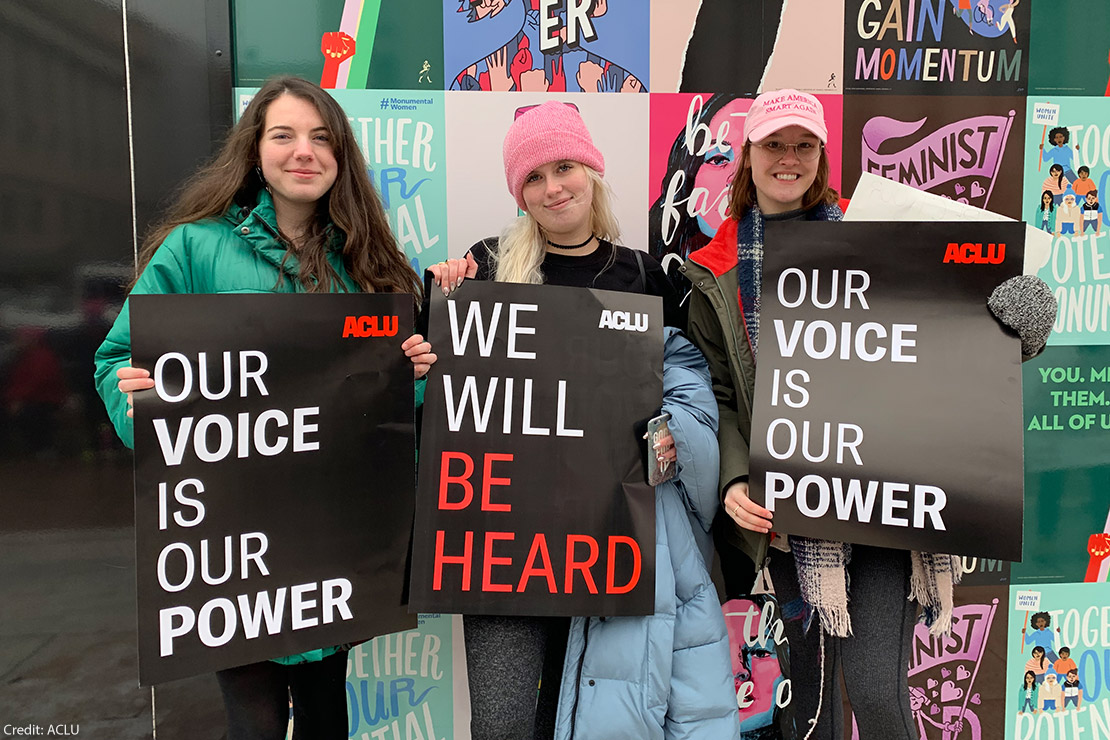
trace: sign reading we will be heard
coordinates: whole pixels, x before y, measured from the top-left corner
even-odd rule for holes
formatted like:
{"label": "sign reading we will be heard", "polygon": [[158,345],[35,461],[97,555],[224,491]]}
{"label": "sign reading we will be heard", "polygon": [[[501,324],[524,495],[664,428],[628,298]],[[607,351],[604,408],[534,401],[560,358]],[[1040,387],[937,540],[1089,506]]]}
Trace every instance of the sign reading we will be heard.
{"label": "sign reading we will be heard", "polygon": [[990,313],[986,302],[995,287],[1022,271],[1024,225],[1016,222],[982,223],[779,222],[767,224],[757,384],[752,435],[752,494],[773,512],[776,532],[895,548],[1016,560],[1021,558],[1023,488],[1020,341]]}
{"label": "sign reading we will be heard", "polygon": [[156,389],[135,394],[135,466],[139,666],[140,684],[149,685],[229,667],[354,642],[415,626],[415,618],[401,604],[412,517],[415,461],[412,366],[400,348],[412,323],[412,295],[337,294],[333,295],[134,295],[129,298],[134,365],[151,370]]}
{"label": "sign reading we will be heard", "polygon": [[654,609],[655,567],[655,494],[646,481],[640,452],[644,443],[637,425],[656,414],[662,399],[662,305],[657,296],[554,286],[493,283],[469,280],[448,299],[431,290],[429,338],[439,358],[425,394],[412,574],[411,606],[423,612],[566,616],[651,614]]}

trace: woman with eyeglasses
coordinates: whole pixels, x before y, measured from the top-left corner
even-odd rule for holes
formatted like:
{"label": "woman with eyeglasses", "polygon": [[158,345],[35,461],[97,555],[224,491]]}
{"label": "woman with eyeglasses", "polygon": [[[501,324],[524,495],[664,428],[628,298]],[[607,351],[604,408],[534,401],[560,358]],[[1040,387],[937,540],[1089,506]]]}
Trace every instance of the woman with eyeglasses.
{"label": "woman with eyeglasses", "polygon": [[[765,222],[786,220],[839,221],[838,195],[828,184],[827,130],[821,103],[813,96],[790,89],[760,94],[747,114],[739,163],[730,189],[730,215],[707,246],[690,254],[682,269],[692,286],[688,333],[708,359],[719,411],[720,489],[722,500],[714,531],[729,599],[749,593],[762,566],[768,565],[789,645],[795,727],[799,738],[841,738],[843,724],[840,693],[841,672],[853,707],[861,740],[917,740],[906,677],[918,604],[936,635],[950,630],[953,582],[959,577],[958,557],[800,538],[771,535],[772,512],[748,498],[749,449],[758,341]],[[1033,327],[1015,327],[1022,336],[1022,355],[1033,356],[1042,349],[1055,317],[1055,300],[1043,282],[1022,276],[1021,300],[1040,309],[1047,321]]]}

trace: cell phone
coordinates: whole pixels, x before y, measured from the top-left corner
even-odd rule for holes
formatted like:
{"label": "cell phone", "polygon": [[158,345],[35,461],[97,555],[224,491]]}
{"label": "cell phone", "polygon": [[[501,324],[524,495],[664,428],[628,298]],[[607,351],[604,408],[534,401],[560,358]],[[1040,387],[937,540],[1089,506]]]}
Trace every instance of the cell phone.
{"label": "cell phone", "polygon": [[662,462],[658,461],[654,446],[660,440],[670,435],[669,423],[670,417],[669,413],[664,412],[648,421],[646,439],[647,468],[648,472],[647,481],[650,485],[655,486],[673,477],[676,472],[676,465],[666,461]]}

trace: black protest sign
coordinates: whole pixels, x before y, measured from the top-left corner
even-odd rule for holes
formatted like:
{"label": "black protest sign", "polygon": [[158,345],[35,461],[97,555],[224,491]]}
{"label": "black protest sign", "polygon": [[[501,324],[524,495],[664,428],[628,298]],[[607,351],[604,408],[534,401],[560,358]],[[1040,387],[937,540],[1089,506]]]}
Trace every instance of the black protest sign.
{"label": "black protest sign", "polygon": [[425,395],[410,606],[425,612],[569,616],[651,614],[654,610],[655,560],[654,490],[646,484],[637,425],[656,413],[662,399],[662,306],[658,297],[587,289],[468,281],[448,299],[432,290],[429,335],[439,359]]}
{"label": "black protest sign", "polygon": [[995,287],[1021,271],[1025,228],[1022,223],[849,223],[769,222],[766,231],[757,381],[752,436],[751,488],[754,498],[773,510],[776,532],[896,548],[1017,560],[1021,554],[1023,489],[1020,342],[992,316],[985,302]]}
{"label": "black protest sign", "polygon": [[135,465],[139,665],[140,683],[147,685],[223,668],[349,643],[416,625],[401,603],[413,511],[415,454],[412,368],[400,348],[412,325],[411,295],[137,295],[130,298],[133,365],[151,370],[157,388],[135,395]]}

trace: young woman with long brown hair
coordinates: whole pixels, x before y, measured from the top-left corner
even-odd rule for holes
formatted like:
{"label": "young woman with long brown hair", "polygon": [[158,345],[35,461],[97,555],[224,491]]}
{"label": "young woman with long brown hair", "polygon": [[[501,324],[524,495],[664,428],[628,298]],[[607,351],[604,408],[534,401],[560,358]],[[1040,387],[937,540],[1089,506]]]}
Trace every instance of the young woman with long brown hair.
{"label": "young woman with long brown hair", "polygon": [[[216,157],[193,176],[161,222],[152,228],[143,246],[131,293],[218,293],[387,292],[420,294],[419,279],[396,243],[343,109],[329,95],[312,83],[291,76],[269,80],[253,99]],[[345,679],[347,649],[341,645],[217,672],[227,711],[230,739],[277,740],[285,737],[292,695],[295,738],[348,738]],[[96,355],[96,384],[120,437],[130,446],[133,442],[132,394],[154,387],[148,371],[130,367],[130,318],[126,305]],[[413,334],[399,348],[412,360],[415,378],[422,379],[436,358],[422,336]]]}

